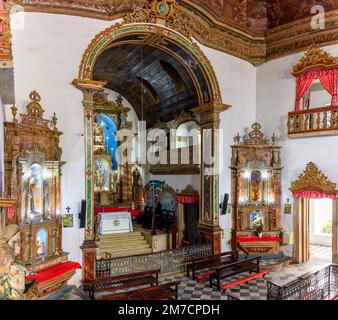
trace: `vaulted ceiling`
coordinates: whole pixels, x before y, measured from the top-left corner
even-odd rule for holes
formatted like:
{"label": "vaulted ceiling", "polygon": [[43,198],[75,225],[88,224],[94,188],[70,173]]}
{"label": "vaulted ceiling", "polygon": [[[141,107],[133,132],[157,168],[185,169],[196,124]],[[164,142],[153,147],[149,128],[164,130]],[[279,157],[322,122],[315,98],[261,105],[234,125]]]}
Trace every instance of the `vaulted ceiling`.
{"label": "vaulted ceiling", "polygon": [[102,53],[98,59],[95,65],[93,76],[94,80],[108,80],[106,87],[119,93],[127,99],[133,106],[140,120],[146,120],[148,128],[159,119],[166,122],[172,120],[182,110],[188,111],[199,104],[197,93],[192,79],[184,66],[174,57],[164,51],[157,48],[145,45],[133,44],[126,44],[111,48]]}
{"label": "vaulted ceiling", "polygon": [[[176,0],[179,5],[177,10],[181,18],[196,40],[203,44],[238,57],[257,65],[269,60],[304,50],[313,43],[324,45],[338,43],[338,0],[332,0],[188,0]],[[112,20],[131,12],[137,7],[147,7],[151,1],[145,0],[40,0],[7,0],[10,4],[15,3],[23,6],[26,11],[46,12],[77,15],[101,19]],[[313,30],[311,26],[313,15],[312,10],[315,5],[321,5],[325,11],[326,19],[325,29]]]}

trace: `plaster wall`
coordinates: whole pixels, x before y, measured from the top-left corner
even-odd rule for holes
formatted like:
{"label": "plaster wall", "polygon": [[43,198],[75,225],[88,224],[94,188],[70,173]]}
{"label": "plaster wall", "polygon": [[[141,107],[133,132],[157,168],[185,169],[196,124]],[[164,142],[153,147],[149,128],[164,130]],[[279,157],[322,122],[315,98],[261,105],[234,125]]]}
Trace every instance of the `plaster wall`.
{"label": "plaster wall", "polygon": [[[303,53],[300,53],[269,62],[262,65],[257,68],[257,109],[256,113],[257,121],[263,125],[262,129],[269,138],[274,132],[280,139],[279,143],[282,147],[282,164],[284,168],[282,172],[282,198],[284,203],[288,199],[292,200],[292,195],[289,189],[292,181],[296,180],[298,176],[305,168],[308,162],[312,161],[316,163],[323,172],[326,175],[334,182],[338,182],[338,169],[337,165],[338,153],[338,149],[336,146],[338,142],[338,136],[319,137],[315,137],[291,139],[287,138],[287,118],[288,112],[294,111],[296,80],[291,74],[293,66],[297,64]],[[285,230],[293,231],[293,214],[289,215],[282,214],[282,223]],[[338,45],[323,48],[328,52],[334,56],[338,56]]]}

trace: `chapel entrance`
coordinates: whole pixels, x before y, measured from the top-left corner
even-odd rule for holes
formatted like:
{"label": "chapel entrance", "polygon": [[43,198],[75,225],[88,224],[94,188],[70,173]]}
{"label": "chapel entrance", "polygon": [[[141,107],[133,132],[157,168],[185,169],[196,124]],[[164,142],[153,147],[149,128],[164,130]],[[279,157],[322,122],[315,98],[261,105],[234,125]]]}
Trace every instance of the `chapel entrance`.
{"label": "chapel entrance", "polygon": [[295,263],[302,263],[307,261],[312,258],[335,263],[338,257],[337,250],[337,217],[338,213],[337,208],[337,197],[336,184],[331,182],[322,173],[314,163],[310,162],[304,171],[296,181],[292,182],[292,187],[289,189],[293,192],[294,202],[294,252],[293,257]]}
{"label": "chapel entrance", "polygon": [[[217,253],[221,251],[221,229],[219,225],[219,207],[218,138],[221,112],[227,110],[230,106],[223,104],[217,79],[213,69],[205,55],[193,41],[183,22],[175,12],[176,5],[172,4],[166,13],[158,12],[158,6],[151,5],[125,16],[123,22],[106,29],[96,36],[86,50],[81,63],[78,76],[72,83],[83,92],[84,119],[86,151],[86,200],[85,239],[82,247],[84,263],[84,280],[94,277],[97,247],[100,240],[100,222],[96,213],[105,208],[128,207],[137,214],[149,205],[145,200],[144,187],[149,181],[158,180],[164,181],[167,175],[197,175],[199,179],[199,218],[198,228],[203,238],[210,246],[212,252]],[[171,122],[186,113],[190,114],[187,120],[196,117],[199,128],[200,153],[189,152],[190,140],[182,139],[181,135],[172,139],[167,136],[168,127],[172,127]],[[173,153],[174,163],[169,162],[158,166],[145,162],[143,157],[148,153],[140,149],[139,138],[145,138],[147,147],[174,141],[175,148],[180,141],[179,147],[186,146],[188,153],[179,150]],[[105,132],[113,128],[104,121],[102,128],[97,117],[104,114],[114,121],[118,131],[135,130],[134,134],[124,137],[107,146]],[[116,142],[118,147],[128,142],[131,146],[131,160],[127,156],[127,161],[122,165],[114,161]],[[112,216],[107,227],[130,227],[130,217],[122,222]],[[161,137],[152,134],[154,139],[147,139],[147,133],[161,128],[166,133]],[[205,154],[215,159],[211,167],[203,166]],[[172,159],[172,155],[167,144],[167,154],[162,154],[162,159]],[[152,148],[154,158],[159,157],[158,150]],[[153,198],[153,208],[157,208],[158,199]],[[115,94],[119,94],[114,102],[109,98]],[[199,163],[191,165],[191,160],[197,158]],[[175,248],[176,237],[170,241]],[[139,121],[145,121],[141,127]],[[142,136],[141,132],[146,133],[146,137]],[[129,106],[124,105],[127,100]]]}

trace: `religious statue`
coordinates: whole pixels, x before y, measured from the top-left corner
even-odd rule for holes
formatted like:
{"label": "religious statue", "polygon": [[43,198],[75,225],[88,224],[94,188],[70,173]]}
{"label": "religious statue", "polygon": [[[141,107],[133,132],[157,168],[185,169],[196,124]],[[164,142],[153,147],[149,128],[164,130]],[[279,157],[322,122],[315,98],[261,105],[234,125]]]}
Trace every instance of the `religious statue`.
{"label": "religious statue", "polygon": [[253,181],[251,185],[251,200],[254,201],[258,201],[260,194],[260,190],[259,183],[257,181]]}
{"label": "religious statue", "polygon": [[38,181],[38,177],[36,176],[32,176],[29,180],[29,191],[30,205],[30,209],[31,213],[41,213],[41,190]]}
{"label": "religious statue", "polygon": [[114,171],[112,178],[111,185],[111,189],[113,197],[113,204],[116,204],[118,202],[119,184],[118,179],[118,175],[116,171]]}
{"label": "religious statue", "polygon": [[251,228],[256,228],[265,226],[264,225],[264,218],[263,213],[257,210],[252,212],[251,212],[250,216]]}
{"label": "religious statue", "polygon": [[251,195],[250,194],[251,201],[257,202],[255,201],[260,201],[261,197],[261,178],[262,180],[261,172],[258,170],[253,170],[251,173],[250,191]]}
{"label": "religious statue", "polygon": [[1,236],[0,241],[0,300],[24,300],[25,282],[25,276],[26,270],[23,266],[16,263],[15,260],[20,252],[20,247],[18,246],[20,234],[19,226],[15,225],[8,225],[4,230]]}
{"label": "religious statue", "polygon": [[104,136],[102,128],[99,125],[95,124],[94,125],[93,141],[94,145],[98,145],[103,146],[104,144]]}
{"label": "religious statue", "polygon": [[36,240],[37,256],[40,257],[44,256],[45,252],[44,254],[44,246],[43,241],[40,239],[39,235]]}

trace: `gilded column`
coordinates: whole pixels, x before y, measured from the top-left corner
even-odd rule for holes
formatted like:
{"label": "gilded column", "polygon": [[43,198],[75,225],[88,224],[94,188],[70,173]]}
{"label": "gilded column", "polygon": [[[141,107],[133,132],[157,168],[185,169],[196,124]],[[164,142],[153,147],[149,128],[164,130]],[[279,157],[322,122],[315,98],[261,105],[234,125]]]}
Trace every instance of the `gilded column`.
{"label": "gilded column", "polygon": [[200,211],[199,228],[202,237],[202,241],[206,243],[212,243],[213,252],[217,254],[221,252],[221,245],[222,231],[219,224],[219,135],[220,113],[231,107],[228,105],[217,103],[211,103],[192,109],[192,112],[199,116],[200,120],[201,140],[201,174],[200,178],[201,188]]}
{"label": "gilded column", "polygon": [[83,254],[83,285],[86,285],[90,280],[95,278],[95,265],[96,251],[98,246],[95,240],[94,227],[94,201],[93,178],[93,128],[95,119],[94,114],[94,94],[104,86],[106,82],[87,80],[82,80],[74,79],[73,84],[82,91],[83,95],[84,125],[85,149],[85,191],[86,197],[85,232],[85,239],[82,246]]}

